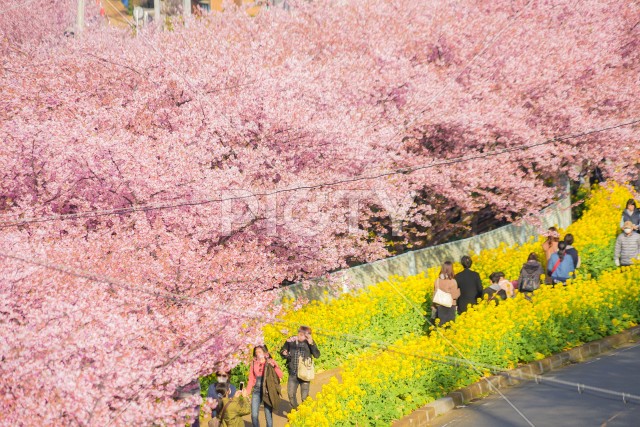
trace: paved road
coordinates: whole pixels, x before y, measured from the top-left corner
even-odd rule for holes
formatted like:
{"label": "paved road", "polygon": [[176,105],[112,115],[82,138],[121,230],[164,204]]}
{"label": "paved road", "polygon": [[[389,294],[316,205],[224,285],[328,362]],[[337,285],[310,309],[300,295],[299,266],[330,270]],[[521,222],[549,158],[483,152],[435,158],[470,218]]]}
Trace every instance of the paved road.
{"label": "paved road", "polygon": [[128,28],[133,20],[133,18],[128,14],[128,10],[124,6],[121,0],[101,0],[101,4],[104,11],[106,17],[109,23],[109,25],[121,28]]}
{"label": "paved road", "polygon": [[[527,383],[502,390],[504,395],[536,426],[625,427],[640,427],[640,403],[623,403],[621,399],[588,393],[579,394],[576,388],[564,386]],[[581,364],[571,365],[562,369],[548,373],[544,377],[553,378],[631,394],[640,395],[640,343],[634,343]],[[500,395],[492,395],[486,398],[454,410],[436,419],[429,425],[441,427],[480,427],[529,426]]]}

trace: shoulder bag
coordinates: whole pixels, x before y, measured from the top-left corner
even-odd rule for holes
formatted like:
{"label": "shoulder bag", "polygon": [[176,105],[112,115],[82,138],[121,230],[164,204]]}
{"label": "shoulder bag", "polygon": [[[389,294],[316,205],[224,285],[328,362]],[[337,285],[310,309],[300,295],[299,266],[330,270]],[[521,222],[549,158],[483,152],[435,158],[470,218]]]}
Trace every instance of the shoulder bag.
{"label": "shoulder bag", "polygon": [[[298,365],[297,376],[300,380],[309,382],[315,378],[315,370],[313,358],[312,356],[306,358],[301,354],[299,354],[298,359]],[[310,344],[306,343],[307,347]]]}
{"label": "shoulder bag", "polygon": [[561,263],[561,259],[560,261],[559,257],[555,264],[551,270],[548,270],[548,274],[547,274],[545,279],[545,283],[550,285],[554,283],[552,276],[552,275],[556,270],[560,264]]}
{"label": "shoulder bag", "polygon": [[298,369],[297,376],[300,380],[309,382],[315,378],[315,371],[313,358],[311,357],[306,358],[299,354],[298,361]]}
{"label": "shoulder bag", "polygon": [[225,412],[231,400],[229,400],[223,407],[220,412],[217,416],[208,421],[208,427],[220,427],[222,424],[222,420]]}
{"label": "shoulder bag", "polygon": [[433,298],[433,303],[446,307],[453,307],[453,299],[450,293],[448,293],[440,289],[438,285],[439,283],[439,277],[436,281],[436,289]]}

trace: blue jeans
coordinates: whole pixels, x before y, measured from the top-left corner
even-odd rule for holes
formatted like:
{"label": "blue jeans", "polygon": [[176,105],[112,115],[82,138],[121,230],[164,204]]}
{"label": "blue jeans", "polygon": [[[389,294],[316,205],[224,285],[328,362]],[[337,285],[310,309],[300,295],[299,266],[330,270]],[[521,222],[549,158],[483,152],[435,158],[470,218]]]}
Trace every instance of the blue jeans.
{"label": "blue jeans", "polygon": [[[251,410],[252,427],[260,427],[259,418],[259,409],[262,402],[262,378],[258,378],[257,382],[252,391]],[[267,427],[273,427],[272,412],[272,407],[268,405],[264,404],[264,410],[266,422]]]}

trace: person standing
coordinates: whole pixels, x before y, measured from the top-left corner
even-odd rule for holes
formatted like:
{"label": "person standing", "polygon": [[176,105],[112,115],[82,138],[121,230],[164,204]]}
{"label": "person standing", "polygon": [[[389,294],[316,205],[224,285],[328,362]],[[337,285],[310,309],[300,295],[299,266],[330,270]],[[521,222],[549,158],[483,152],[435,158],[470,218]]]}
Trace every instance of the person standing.
{"label": "person standing", "polygon": [[489,277],[492,284],[483,290],[483,298],[485,294],[488,297],[486,301],[494,301],[497,305],[499,301],[498,298],[505,300],[509,297],[508,296],[507,291],[509,290],[509,286],[505,287],[506,283],[501,279],[504,279],[504,273],[500,272],[493,272]]}
{"label": "person standing", "polygon": [[450,261],[445,261],[442,266],[439,275],[434,284],[434,296],[437,290],[440,290],[451,295],[452,302],[452,306],[450,307],[434,303],[436,310],[436,318],[440,319],[440,327],[455,319],[457,308],[457,300],[460,295],[460,290],[454,276],[453,267],[453,263]]}
{"label": "person standing", "polygon": [[558,248],[559,238],[559,233],[555,227],[549,227],[547,235],[547,240],[543,243],[542,247],[545,253],[547,262],[549,260],[552,254],[557,252]]}
{"label": "person standing", "polygon": [[[220,383],[216,385],[215,392],[218,397],[218,404],[215,410],[217,412],[221,427],[244,427],[244,422],[242,417],[251,413],[252,409],[251,404],[248,398],[249,389],[242,390],[239,396],[233,398],[229,397],[230,389],[227,384]],[[215,420],[212,419],[209,423],[211,427],[215,425]]]}
{"label": "person standing", "polygon": [[[265,345],[259,345],[253,348],[253,359],[250,365],[247,389],[251,391],[252,395],[251,404],[251,417],[253,427],[260,427],[259,418],[259,408],[265,399],[265,387],[264,380],[268,369],[274,369],[279,381],[282,377],[283,373],[274,359],[271,359]],[[273,407],[264,401],[264,410],[267,427],[273,427],[273,422],[272,415]]]}
{"label": "person standing", "polygon": [[632,264],[632,260],[640,254],[640,234],[633,232],[633,224],[630,220],[623,223],[623,232],[617,237],[615,246],[614,261],[617,266],[628,266]]}
{"label": "person standing", "polygon": [[469,305],[472,305],[477,303],[478,298],[482,298],[482,294],[483,290],[482,283],[480,276],[477,272],[470,270],[472,263],[472,259],[466,255],[461,258],[461,263],[463,267],[463,271],[455,275],[455,280],[460,291],[460,296],[457,301],[457,306],[458,314],[461,314],[466,311]]}
{"label": "person standing", "polygon": [[566,253],[566,243],[563,241],[558,243],[558,251],[551,255],[547,264],[548,276],[550,276],[552,280],[552,284],[555,285],[555,283],[562,282],[565,286],[567,280],[571,277],[575,269],[572,257]]}
{"label": "person standing", "polygon": [[[216,391],[219,385],[224,385],[228,386],[229,390],[227,397],[234,398],[236,393],[236,387],[229,382],[230,376],[229,372],[219,368],[216,372],[216,383],[212,383],[208,388],[207,393],[207,398],[211,398],[215,399],[219,398],[219,397]],[[211,417],[214,418],[218,415],[217,414],[215,407],[212,411]]]}
{"label": "person standing", "polygon": [[526,294],[534,291],[540,287],[541,281],[541,277],[544,271],[536,253],[530,253],[526,262],[521,269],[518,281],[518,291]]}
{"label": "person standing", "polygon": [[497,283],[497,284],[501,290],[504,290],[505,294],[508,298],[514,298],[515,294],[514,286],[512,282],[506,279],[505,275],[502,271],[491,274],[490,279],[493,283]]}
{"label": "person standing", "polygon": [[623,212],[620,223],[620,229],[624,228],[624,224],[628,221],[632,223],[632,229],[636,231],[640,232],[640,212],[637,208],[636,203],[634,199],[629,199],[626,204],[626,208]]}
{"label": "person standing", "polygon": [[289,376],[287,384],[287,390],[290,404],[294,410],[298,407],[297,394],[298,386],[300,389],[302,403],[309,396],[310,381],[305,381],[298,378],[298,370],[300,359],[319,358],[320,352],[312,336],[312,329],[306,326],[300,326],[297,335],[289,338],[284,344],[279,353],[286,359]]}
{"label": "person standing", "polygon": [[564,241],[566,245],[566,253],[572,257],[574,264],[575,269],[579,269],[581,261],[577,250],[572,246],[574,242],[574,238],[572,234],[568,234],[564,236]]}

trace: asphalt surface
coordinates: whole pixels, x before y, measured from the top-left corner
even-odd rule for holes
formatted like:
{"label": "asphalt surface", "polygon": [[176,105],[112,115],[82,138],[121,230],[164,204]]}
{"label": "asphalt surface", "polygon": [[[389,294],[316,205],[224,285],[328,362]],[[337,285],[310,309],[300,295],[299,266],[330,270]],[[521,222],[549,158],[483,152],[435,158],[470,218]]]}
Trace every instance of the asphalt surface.
{"label": "asphalt surface", "polygon": [[[625,404],[621,398],[589,391],[578,393],[577,387],[544,383],[544,378],[552,378],[640,396],[640,343],[634,343],[605,354],[586,362],[572,365],[545,374],[541,383],[527,382],[501,391],[524,416],[535,426],[626,427],[640,427],[640,401],[631,401]],[[463,427],[470,426],[476,427],[531,426],[499,394],[493,394],[485,398],[455,409],[431,422],[431,426]]]}

